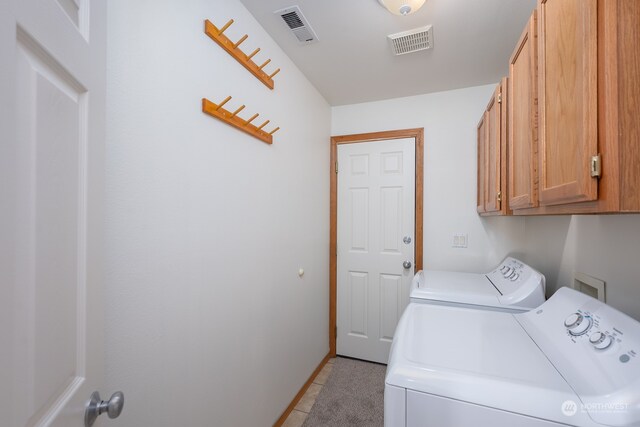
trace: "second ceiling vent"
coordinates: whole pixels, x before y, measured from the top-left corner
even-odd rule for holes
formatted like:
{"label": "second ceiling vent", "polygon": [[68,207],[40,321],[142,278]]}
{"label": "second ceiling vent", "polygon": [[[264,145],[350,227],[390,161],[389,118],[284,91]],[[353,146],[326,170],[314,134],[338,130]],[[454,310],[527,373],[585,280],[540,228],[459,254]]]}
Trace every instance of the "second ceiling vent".
{"label": "second ceiling vent", "polygon": [[318,41],[318,38],[306,19],[298,6],[292,6],[274,12],[274,14],[280,15],[285,23],[301,44],[309,44]]}
{"label": "second ceiling vent", "polygon": [[419,51],[429,49],[433,47],[433,30],[431,25],[427,26],[389,35],[387,36],[391,46],[392,50],[395,55],[400,55]]}

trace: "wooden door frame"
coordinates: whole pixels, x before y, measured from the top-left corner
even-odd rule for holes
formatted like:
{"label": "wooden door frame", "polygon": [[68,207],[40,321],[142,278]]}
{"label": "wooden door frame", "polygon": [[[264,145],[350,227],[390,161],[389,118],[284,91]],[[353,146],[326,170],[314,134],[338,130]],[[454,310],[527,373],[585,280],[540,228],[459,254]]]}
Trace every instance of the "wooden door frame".
{"label": "wooden door frame", "polygon": [[414,138],[415,142],[415,219],[414,242],[414,271],[422,270],[423,252],[423,212],[424,150],[424,128],[414,128],[397,130],[335,136],[331,137],[330,168],[330,241],[329,288],[330,292],[329,317],[329,331],[330,357],[336,357],[337,287],[337,209],[338,205],[337,194],[337,145],[356,143],[361,143],[393,139]]}

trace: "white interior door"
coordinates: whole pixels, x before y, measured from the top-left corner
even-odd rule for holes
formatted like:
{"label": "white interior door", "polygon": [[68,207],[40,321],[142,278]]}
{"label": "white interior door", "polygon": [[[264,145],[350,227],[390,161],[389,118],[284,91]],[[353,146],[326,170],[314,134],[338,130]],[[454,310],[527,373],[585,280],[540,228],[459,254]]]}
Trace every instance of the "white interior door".
{"label": "white interior door", "polygon": [[0,425],[8,427],[40,426],[71,427],[84,425],[84,407],[91,393],[102,386],[102,313],[100,299],[102,224],[105,78],[106,44],[106,10],[104,1],[76,0],[2,0],[0,7],[0,96],[2,107],[0,114],[0,264],[2,339],[0,345]]}
{"label": "white interior door", "polygon": [[[408,302],[410,284],[413,276],[415,213],[415,140],[411,138],[338,145],[338,204],[337,225],[338,229],[337,246],[337,336],[336,345],[338,354],[387,364],[390,347],[398,320]],[[412,264],[408,269],[402,264],[407,261]]]}

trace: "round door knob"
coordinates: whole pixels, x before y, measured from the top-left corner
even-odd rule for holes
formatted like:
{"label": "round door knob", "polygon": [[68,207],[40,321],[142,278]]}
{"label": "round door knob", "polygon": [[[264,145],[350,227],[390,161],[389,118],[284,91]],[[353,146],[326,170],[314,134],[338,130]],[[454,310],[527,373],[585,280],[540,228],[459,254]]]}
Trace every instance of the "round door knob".
{"label": "round door knob", "polygon": [[85,427],[91,427],[94,423],[98,416],[105,412],[107,412],[108,417],[112,419],[116,418],[121,414],[124,404],[124,396],[121,391],[115,392],[108,401],[102,401],[99,392],[95,391],[92,395],[85,412]]}
{"label": "round door knob", "polygon": [[406,270],[407,269],[411,268],[412,264],[410,261],[405,261],[403,262],[403,266]]}

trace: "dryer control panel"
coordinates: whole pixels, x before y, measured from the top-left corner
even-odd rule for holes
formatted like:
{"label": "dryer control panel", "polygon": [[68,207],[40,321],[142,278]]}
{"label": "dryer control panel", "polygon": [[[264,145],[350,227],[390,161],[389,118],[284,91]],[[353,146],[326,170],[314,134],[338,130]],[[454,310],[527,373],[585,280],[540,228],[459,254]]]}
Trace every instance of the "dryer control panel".
{"label": "dryer control panel", "polygon": [[569,288],[561,288],[544,304],[536,310],[514,316],[580,397],[582,401],[582,410],[586,411],[594,421],[608,425],[639,425],[640,421],[640,340],[640,323],[598,300]]}
{"label": "dryer control panel", "polygon": [[494,285],[501,295],[500,299],[502,304],[515,305],[523,303],[527,306],[532,307],[537,307],[545,301],[545,278],[542,274],[523,262],[513,257],[507,257],[498,267],[486,275],[487,279]]}

